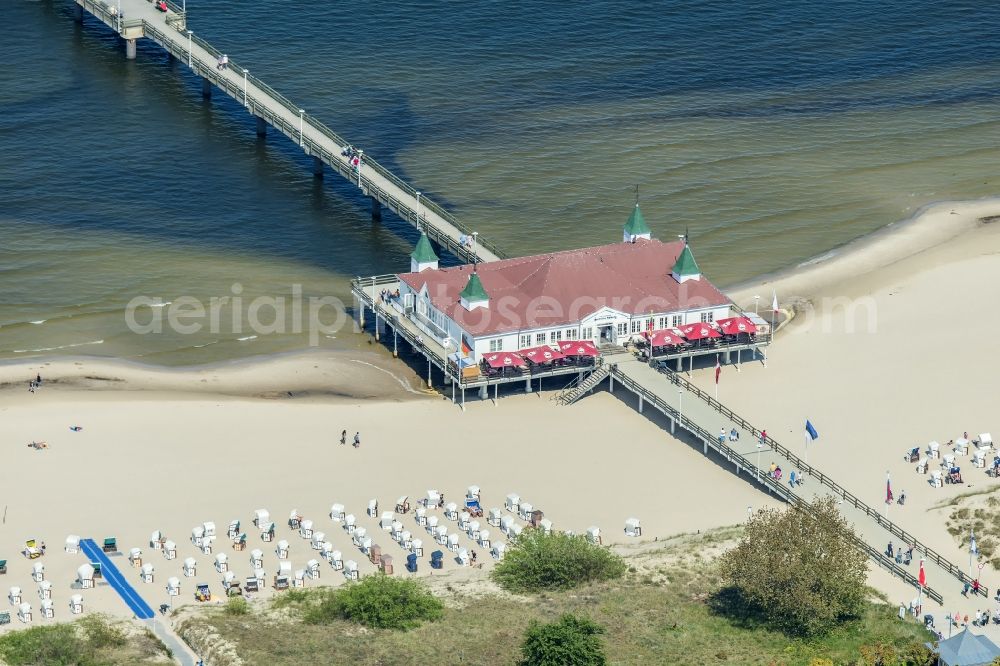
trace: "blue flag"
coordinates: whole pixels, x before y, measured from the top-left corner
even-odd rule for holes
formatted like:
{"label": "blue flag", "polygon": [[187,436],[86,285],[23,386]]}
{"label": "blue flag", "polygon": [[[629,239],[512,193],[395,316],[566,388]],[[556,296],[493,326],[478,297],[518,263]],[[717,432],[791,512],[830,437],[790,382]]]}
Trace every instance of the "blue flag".
{"label": "blue flag", "polygon": [[806,437],[811,441],[815,441],[819,436],[816,430],[813,426],[809,420],[806,421],[805,429]]}

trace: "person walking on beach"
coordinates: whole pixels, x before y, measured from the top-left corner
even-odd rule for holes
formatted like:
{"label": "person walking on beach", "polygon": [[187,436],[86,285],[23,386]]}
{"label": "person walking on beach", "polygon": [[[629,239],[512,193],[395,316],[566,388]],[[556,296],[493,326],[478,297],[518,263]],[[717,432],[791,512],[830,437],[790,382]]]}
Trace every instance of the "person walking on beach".
{"label": "person walking on beach", "polygon": [[359,432],[356,432],[356,433],[353,440],[353,444],[354,448],[359,448],[361,443],[360,436]]}
{"label": "person walking on beach", "polygon": [[341,445],[346,445],[347,433],[346,429],[342,431],[341,438],[341,442],[340,440]]}

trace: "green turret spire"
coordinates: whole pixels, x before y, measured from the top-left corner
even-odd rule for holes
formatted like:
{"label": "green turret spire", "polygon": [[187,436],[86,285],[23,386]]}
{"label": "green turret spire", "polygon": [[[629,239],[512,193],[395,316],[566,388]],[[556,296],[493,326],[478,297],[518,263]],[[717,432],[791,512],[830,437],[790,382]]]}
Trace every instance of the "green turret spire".
{"label": "green turret spire", "polygon": [[477,272],[473,272],[470,276],[469,280],[466,286],[460,294],[460,298],[467,303],[473,303],[483,301],[488,301],[489,297],[482,284]]}
{"label": "green turret spire", "polygon": [[686,240],[684,246],[673,267],[672,272],[674,278],[681,282],[687,279],[700,279],[700,270]]}
{"label": "green turret spire", "polygon": [[625,235],[635,237],[644,236],[648,238],[651,233],[645,222],[638,203],[637,203],[624,228]]}
{"label": "green turret spire", "polygon": [[425,232],[422,232],[413,252],[410,255],[412,260],[418,264],[435,263],[439,261],[438,257],[435,253]]}

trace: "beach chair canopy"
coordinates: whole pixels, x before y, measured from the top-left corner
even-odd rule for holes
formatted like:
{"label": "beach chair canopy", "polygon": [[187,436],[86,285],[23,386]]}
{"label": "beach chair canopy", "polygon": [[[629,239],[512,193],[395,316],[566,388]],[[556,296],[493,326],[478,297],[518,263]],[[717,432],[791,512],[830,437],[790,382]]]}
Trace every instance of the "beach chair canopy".
{"label": "beach chair canopy", "polygon": [[105,547],[116,547],[116,538],[114,537],[106,537],[103,542]]}

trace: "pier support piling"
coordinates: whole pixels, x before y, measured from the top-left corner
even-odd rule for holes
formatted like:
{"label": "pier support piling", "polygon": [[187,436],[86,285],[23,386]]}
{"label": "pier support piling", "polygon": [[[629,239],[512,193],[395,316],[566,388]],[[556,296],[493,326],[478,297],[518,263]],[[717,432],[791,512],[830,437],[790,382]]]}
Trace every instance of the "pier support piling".
{"label": "pier support piling", "polygon": [[130,60],[134,60],[136,58],[137,46],[137,39],[125,39],[126,53],[126,59]]}
{"label": "pier support piling", "polygon": [[676,370],[677,372],[681,372],[683,370],[683,366],[682,357],[679,356],[677,359],[676,366]]}
{"label": "pier support piling", "polygon": [[256,135],[261,138],[266,137],[267,131],[267,124],[263,117],[255,116],[256,126]]}
{"label": "pier support piling", "polygon": [[670,417],[670,431],[672,435],[676,433],[676,421],[674,418]]}
{"label": "pier support piling", "polygon": [[323,177],[323,169],[324,165],[322,160],[317,156],[313,156],[313,173],[314,177],[322,179]]}
{"label": "pier support piling", "polygon": [[703,454],[707,456],[708,454],[708,440],[703,440]]}
{"label": "pier support piling", "polygon": [[377,311],[375,313],[375,340],[380,342],[383,331],[383,323]]}
{"label": "pier support piling", "polygon": [[83,9],[82,5],[78,4],[74,4],[73,17],[75,22],[79,24],[83,22]]}
{"label": "pier support piling", "polygon": [[[398,359],[398,338],[397,329],[393,328],[393,357]],[[448,378],[446,374],[446,383]]]}
{"label": "pier support piling", "polygon": [[526,380],[525,389],[525,393],[530,393],[532,392],[531,379],[529,376]]}
{"label": "pier support piling", "polygon": [[[427,385],[428,389],[432,389],[432,365],[431,360],[428,355],[427,359],[428,367],[427,381]],[[464,404],[464,387],[463,389],[463,406]]]}
{"label": "pier support piling", "polygon": [[203,99],[207,100],[211,99],[212,93],[212,89],[211,82],[206,78],[202,78],[202,95]]}
{"label": "pier support piling", "polygon": [[480,399],[484,400],[488,398],[488,385],[484,385],[480,387],[479,395]]}
{"label": "pier support piling", "polygon": [[641,415],[643,412],[644,400],[642,395],[640,393],[639,397],[638,410]]}
{"label": "pier support piling", "polygon": [[371,201],[371,213],[372,221],[378,223],[382,221],[381,203],[374,197],[370,197]]}

